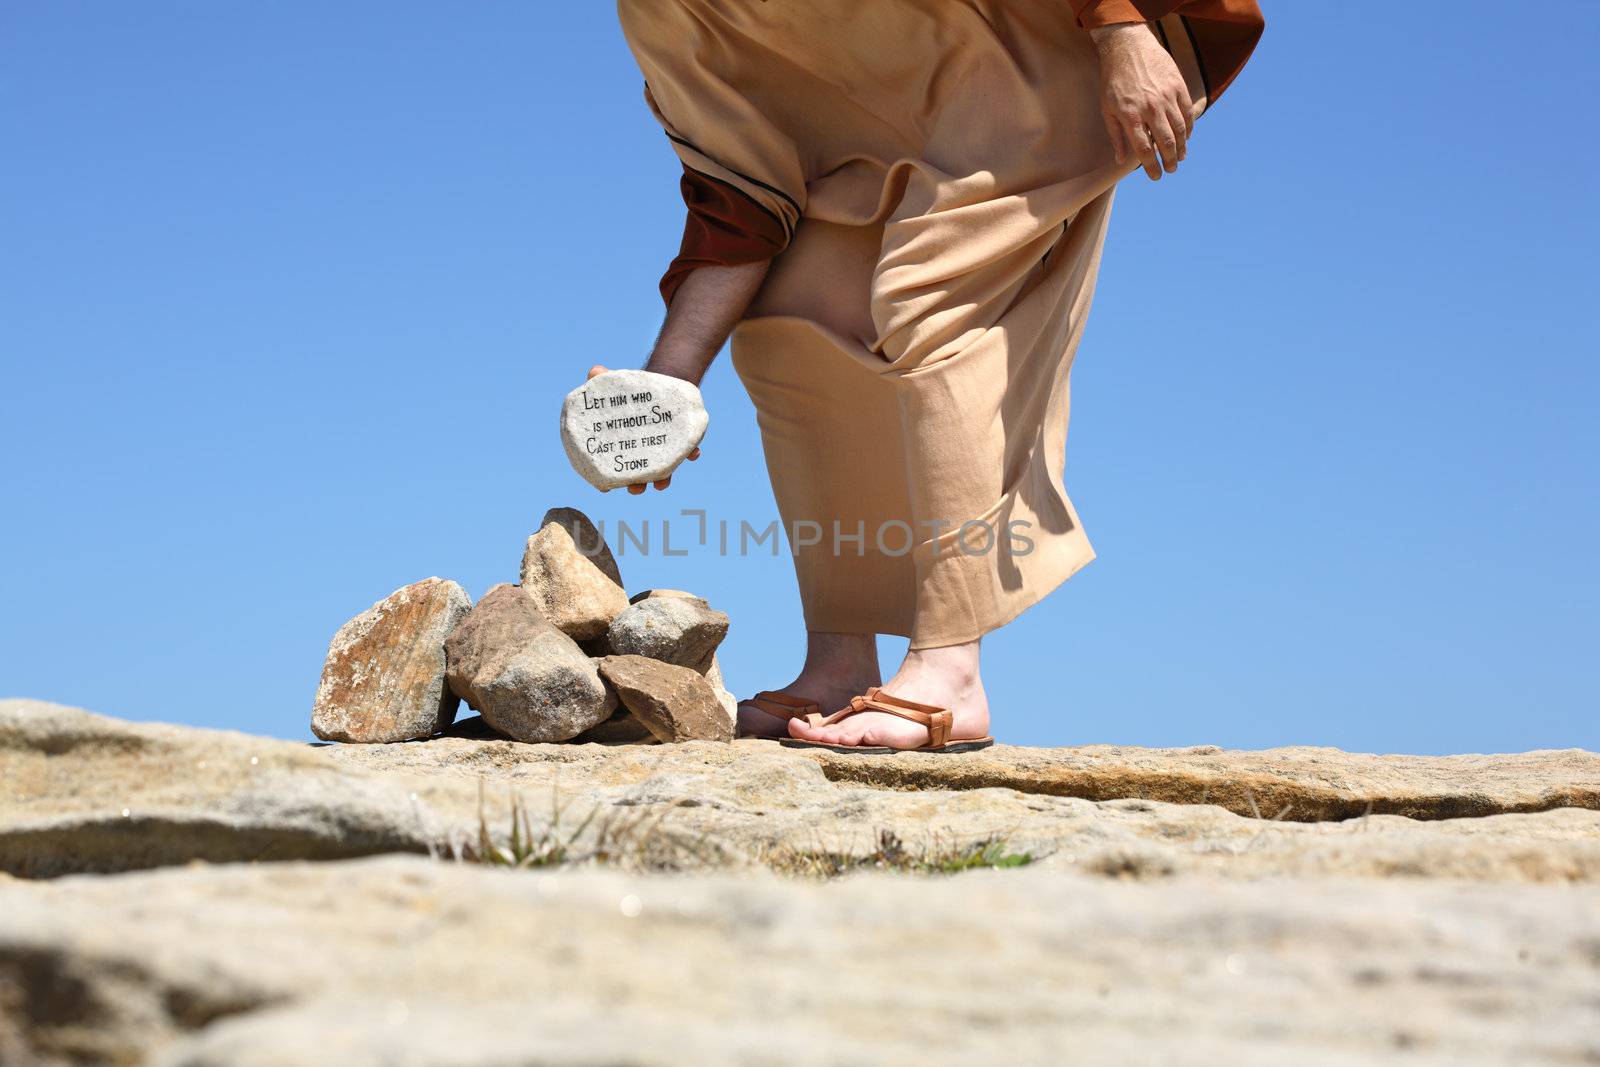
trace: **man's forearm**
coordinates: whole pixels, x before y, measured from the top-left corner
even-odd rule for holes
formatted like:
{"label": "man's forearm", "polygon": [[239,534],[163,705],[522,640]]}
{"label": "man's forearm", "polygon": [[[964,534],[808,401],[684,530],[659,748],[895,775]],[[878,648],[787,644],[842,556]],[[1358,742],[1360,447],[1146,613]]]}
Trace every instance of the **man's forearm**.
{"label": "man's forearm", "polygon": [[1090,35],[1102,57],[1108,48],[1113,47],[1121,40],[1131,34],[1150,33],[1149,24],[1144,22],[1119,22],[1089,29]]}
{"label": "man's forearm", "polygon": [[766,275],[770,260],[736,266],[707,266],[696,269],[681,283],[673,297],[666,319],[645,369],[673,376],[698,384],[721,348],[754,299]]}

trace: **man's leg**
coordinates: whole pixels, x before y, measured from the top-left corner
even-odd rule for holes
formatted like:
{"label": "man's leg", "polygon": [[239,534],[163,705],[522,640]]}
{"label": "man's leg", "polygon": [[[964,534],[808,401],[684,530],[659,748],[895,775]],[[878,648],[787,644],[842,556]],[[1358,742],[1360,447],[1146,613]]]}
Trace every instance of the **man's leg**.
{"label": "man's leg", "polygon": [[[875,634],[845,634],[808,631],[805,661],[799,675],[780,691],[817,702],[825,715],[844,706],[850,698],[881,682]],[[744,703],[738,708],[738,728],[741,736],[780,737],[787,733],[787,722]]]}
{"label": "man's leg", "polygon": [[[905,700],[946,708],[953,712],[952,740],[979,738],[989,733],[989,710],[979,671],[981,639],[954,646],[910,650],[897,673],[883,686],[884,692]],[[798,718],[789,723],[789,733],[796,738],[830,744],[914,748],[928,744],[928,729],[896,716],[878,712],[865,712],[847,718],[834,726],[817,729]]]}
{"label": "man's leg", "polygon": [[[838,226],[809,220],[788,252],[776,262],[748,318],[734,335],[735,365],[757,409],[778,507],[796,540],[796,570],[810,634],[806,669],[782,691],[818,702],[829,714],[880,682],[874,632],[912,636],[918,613],[916,545],[928,536],[912,503],[904,397],[883,361],[863,343],[875,328],[867,307],[882,240],[878,228]],[[963,622],[954,618],[911,653],[883,689],[901,698],[948,708],[955,713],[954,736],[958,739],[984,735],[989,714],[978,671],[978,628],[943,639]],[[870,713],[851,717],[825,736],[874,737],[895,748],[926,744],[927,730],[889,715]],[[787,732],[805,738],[803,722],[790,725],[745,707],[740,724],[768,736]],[[960,453],[962,436],[952,435],[945,447]]]}
{"label": "man's leg", "polygon": [[[871,348],[888,356],[879,373],[895,382],[907,506],[922,536],[911,553],[916,566],[910,653],[883,689],[891,696],[952,711],[952,741],[987,735],[989,711],[979,672],[979,641],[1055,588],[1094,556],[1063,485],[1071,365],[1086,317],[1112,197],[1109,190],[1096,195],[1056,229],[1022,203],[999,201],[976,213],[955,208],[889,224],[874,316],[886,332]],[[819,731],[800,721],[790,725],[792,736],[825,743],[917,747],[928,743],[928,729],[887,713],[870,710]],[[965,273],[914,255],[926,233],[948,231],[939,246],[971,258],[986,248],[992,253]],[[1064,185],[1055,195],[1068,207],[1099,187],[1089,180]],[[990,304],[970,298],[990,293]]]}

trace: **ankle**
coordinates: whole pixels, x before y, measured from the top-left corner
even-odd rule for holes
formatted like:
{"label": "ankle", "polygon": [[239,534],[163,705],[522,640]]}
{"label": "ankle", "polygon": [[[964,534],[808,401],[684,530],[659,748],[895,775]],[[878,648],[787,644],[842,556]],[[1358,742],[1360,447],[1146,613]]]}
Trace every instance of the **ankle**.
{"label": "ankle", "polygon": [[877,683],[880,676],[875,634],[837,634],[812,631],[808,633],[807,652],[802,674],[823,683],[846,687]]}
{"label": "ankle", "polygon": [[808,660],[801,672],[802,676],[818,685],[844,689],[859,689],[869,685],[879,684],[881,680],[877,663],[843,663],[836,661],[816,661]]}
{"label": "ankle", "polygon": [[967,645],[909,650],[900,671],[938,679],[944,685],[963,690],[981,688],[980,665],[977,643]]}

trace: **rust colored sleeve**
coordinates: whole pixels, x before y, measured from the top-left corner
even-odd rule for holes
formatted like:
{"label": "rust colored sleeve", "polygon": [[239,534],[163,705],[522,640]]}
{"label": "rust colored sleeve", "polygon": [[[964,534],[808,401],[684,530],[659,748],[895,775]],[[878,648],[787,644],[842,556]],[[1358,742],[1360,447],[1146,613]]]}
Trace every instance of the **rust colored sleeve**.
{"label": "rust colored sleeve", "polygon": [[1145,21],[1145,17],[1131,0],[1074,0],[1074,9],[1080,26],[1086,29],[1092,29],[1114,24]]}
{"label": "rust colored sleeve", "polygon": [[1264,17],[1256,0],[1072,0],[1079,24],[1088,29],[1127,21],[1155,21],[1172,14],[1181,15],[1192,38],[1206,84],[1208,100],[1212,105],[1237,76],[1251,55],[1264,30]]}
{"label": "rust colored sleeve", "polygon": [[679,186],[688,211],[680,250],[659,283],[663,298],[669,307],[677,289],[693,270],[708,265],[733,266],[772,259],[788,245],[789,234],[782,220],[735,186],[686,167]]}
{"label": "rust colored sleeve", "polygon": [[1182,16],[1192,38],[1206,84],[1209,104],[1214,104],[1241,71],[1252,54],[1264,31],[1265,20],[1256,0],[1189,0],[1172,6],[1175,13]]}

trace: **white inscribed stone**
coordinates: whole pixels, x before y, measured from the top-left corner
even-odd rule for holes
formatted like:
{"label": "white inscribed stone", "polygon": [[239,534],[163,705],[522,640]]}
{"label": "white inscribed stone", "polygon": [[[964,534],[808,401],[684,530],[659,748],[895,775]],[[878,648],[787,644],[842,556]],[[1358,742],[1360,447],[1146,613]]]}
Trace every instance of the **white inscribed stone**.
{"label": "white inscribed stone", "polygon": [[617,370],[598,375],[567,395],[561,412],[561,436],[570,462],[579,475],[600,490],[666,478],[700,444],[709,421],[698,387],[681,379],[642,370]]}

